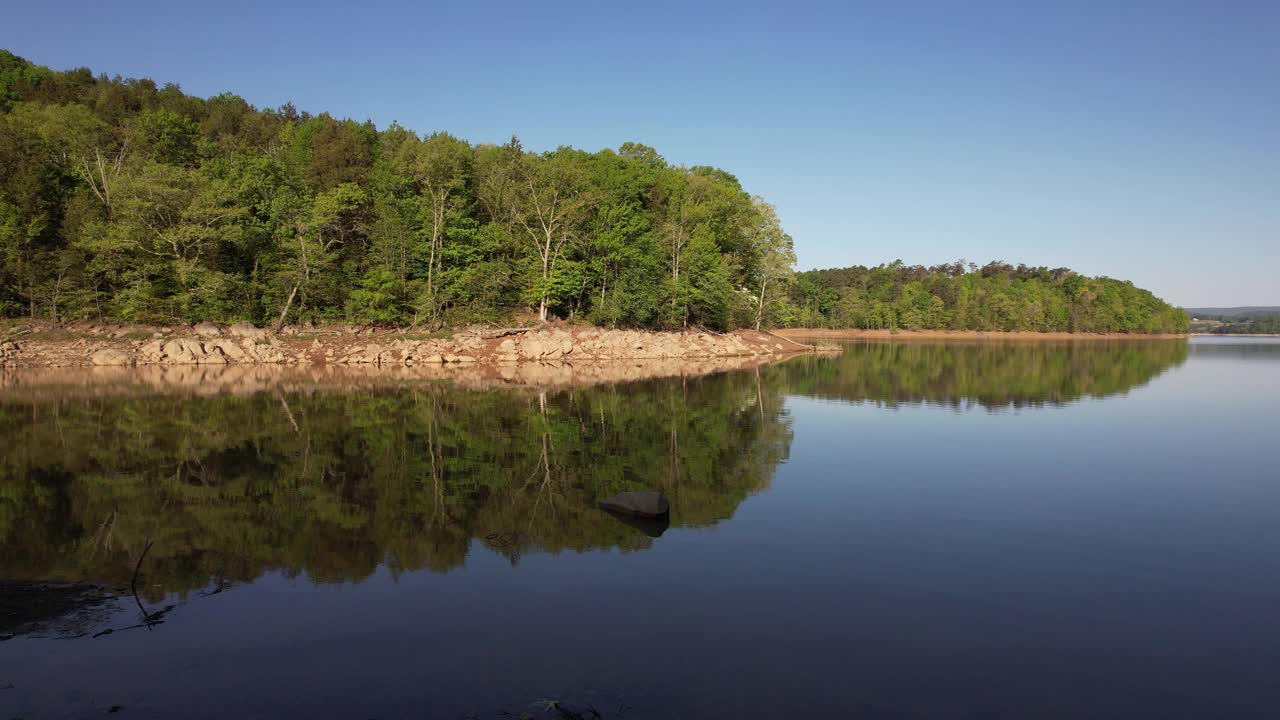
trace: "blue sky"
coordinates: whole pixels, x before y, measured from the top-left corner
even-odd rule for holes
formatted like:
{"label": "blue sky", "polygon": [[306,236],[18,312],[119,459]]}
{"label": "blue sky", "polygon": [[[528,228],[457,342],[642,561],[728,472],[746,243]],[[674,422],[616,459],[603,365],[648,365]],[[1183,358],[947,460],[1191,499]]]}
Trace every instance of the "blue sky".
{"label": "blue sky", "polygon": [[919,2],[694,6],[684,3],[305,3],[14,3],[3,12],[0,46],[55,69],[89,65],[95,71],[174,82],[198,96],[234,91],[260,107],[293,101],[300,109],[403,125],[420,131],[447,130],[476,142],[501,142],[516,132],[534,150],[568,144],[591,150],[633,140],[655,146],[670,162],[723,166],[775,205],[796,242],[801,268],[903,261],[929,264],[961,259],[1060,266],[1132,280],[1181,305],[1280,304],[1280,2],[1158,2]]}

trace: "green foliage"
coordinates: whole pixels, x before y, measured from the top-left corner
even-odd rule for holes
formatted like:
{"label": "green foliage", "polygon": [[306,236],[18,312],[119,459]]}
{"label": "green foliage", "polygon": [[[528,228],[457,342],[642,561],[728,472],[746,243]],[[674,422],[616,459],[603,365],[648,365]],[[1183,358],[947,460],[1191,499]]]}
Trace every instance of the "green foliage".
{"label": "green foliage", "polygon": [[[768,261],[758,228],[778,225],[770,207],[748,197],[733,176],[717,169],[670,167],[654,149],[634,143],[592,154],[566,147],[543,154],[526,152],[515,138],[506,147],[475,146],[443,132],[422,137],[396,124],[380,132],[371,124],[301,113],[291,106],[262,111],[230,93],[203,100],[186,95],[176,85],[94,76],[87,71],[53,72],[5,52],[0,57],[0,153],[6,172],[0,180],[1,312],[75,319],[269,321],[283,313],[291,321],[316,317],[380,323],[496,321],[524,310],[617,326],[678,327],[697,322],[719,328],[752,322],[751,313],[735,312],[735,297],[790,271],[791,256],[784,251]],[[663,241],[663,227],[680,235],[674,255]]]}
{"label": "green foliage", "polygon": [[977,272],[927,278],[899,265],[793,275],[794,247],[771,205],[746,193],[735,176],[718,168],[670,166],[652,147],[630,142],[592,154],[567,147],[544,153],[527,152],[519,143],[475,146],[443,132],[422,137],[396,124],[380,131],[370,123],[298,112],[292,105],[260,110],[232,93],[201,99],[149,80],[96,77],[85,68],[57,73],[0,50],[0,313],[71,319],[267,321],[323,318],[382,323],[497,321],[524,311],[615,326],[679,328],[789,325],[903,328],[1067,329],[1145,332],[1179,328],[1181,315],[1141,290],[1114,281],[1066,275],[1011,279]]}
{"label": "green foliage", "polygon": [[1269,335],[1280,334],[1280,312],[1262,311],[1253,311],[1227,316],[1203,315],[1199,317],[1200,321],[1216,321],[1209,331],[1215,334],[1265,334]]}
{"label": "green foliage", "polygon": [[933,267],[906,266],[899,262],[872,268],[859,266],[799,273],[790,293],[792,326],[873,329],[1139,333],[1186,333],[1190,324],[1187,314],[1133,284],[1108,278],[1089,278],[1064,268],[1052,269],[994,262],[981,268],[961,262]]}

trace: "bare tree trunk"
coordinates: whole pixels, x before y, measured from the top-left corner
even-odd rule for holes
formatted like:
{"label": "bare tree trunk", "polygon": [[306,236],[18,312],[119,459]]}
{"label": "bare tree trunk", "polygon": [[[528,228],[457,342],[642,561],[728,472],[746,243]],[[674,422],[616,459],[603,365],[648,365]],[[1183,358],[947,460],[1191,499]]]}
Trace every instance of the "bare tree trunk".
{"label": "bare tree trunk", "polygon": [[434,315],[434,293],[433,288],[434,274],[434,270],[436,262],[436,243],[434,237],[431,242],[428,268],[427,279],[427,295],[432,306],[432,315]]}
{"label": "bare tree trunk", "polygon": [[299,288],[299,285],[295,284],[289,295],[285,305],[278,319],[273,328],[273,334],[279,334],[285,323],[288,312]]}
{"label": "bare tree trunk", "polygon": [[767,279],[762,279],[760,294],[758,298],[758,306],[756,315],[755,330],[760,332],[761,328],[763,315],[763,310],[765,303],[765,295],[767,287]]}
{"label": "bare tree trunk", "polygon": [[544,324],[547,322],[547,292],[545,288],[546,284],[549,280],[550,272],[550,258],[552,239],[551,234],[547,232],[547,239],[542,254],[542,274],[544,285],[541,295],[539,307],[539,312],[540,322]]}

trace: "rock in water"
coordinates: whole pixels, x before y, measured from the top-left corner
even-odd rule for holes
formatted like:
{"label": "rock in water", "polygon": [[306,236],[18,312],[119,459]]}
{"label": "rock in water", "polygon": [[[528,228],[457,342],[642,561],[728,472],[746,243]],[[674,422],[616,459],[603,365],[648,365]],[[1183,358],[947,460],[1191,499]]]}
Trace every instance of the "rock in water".
{"label": "rock in water", "polygon": [[599,508],[612,512],[639,517],[655,518],[666,515],[669,511],[669,502],[661,492],[625,492],[599,501]]}

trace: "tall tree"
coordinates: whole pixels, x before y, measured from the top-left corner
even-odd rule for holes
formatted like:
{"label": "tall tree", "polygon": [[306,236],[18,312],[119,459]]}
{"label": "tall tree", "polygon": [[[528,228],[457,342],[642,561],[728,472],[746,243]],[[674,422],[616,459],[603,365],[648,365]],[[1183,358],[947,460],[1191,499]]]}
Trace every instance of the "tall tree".
{"label": "tall tree", "polygon": [[754,270],[754,286],[756,302],[755,329],[760,330],[766,318],[767,309],[785,296],[786,284],[792,277],[792,268],[796,260],[792,238],[782,228],[774,207],[758,196],[751,199],[758,216],[757,223],[751,234],[753,255],[757,258]]}
{"label": "tall tree", "polygon": [[518,166],[512,208],[514,222],[523,232],[535,252],[540,272],[539,280],[534,289],[540,322],[547,322],[548,300],[551,295],[558,265],[563,260],[566,246],[578,237],[593,198],[586,182],[587,178],[575,151],[563,148],[546,156],[526,156]]}

